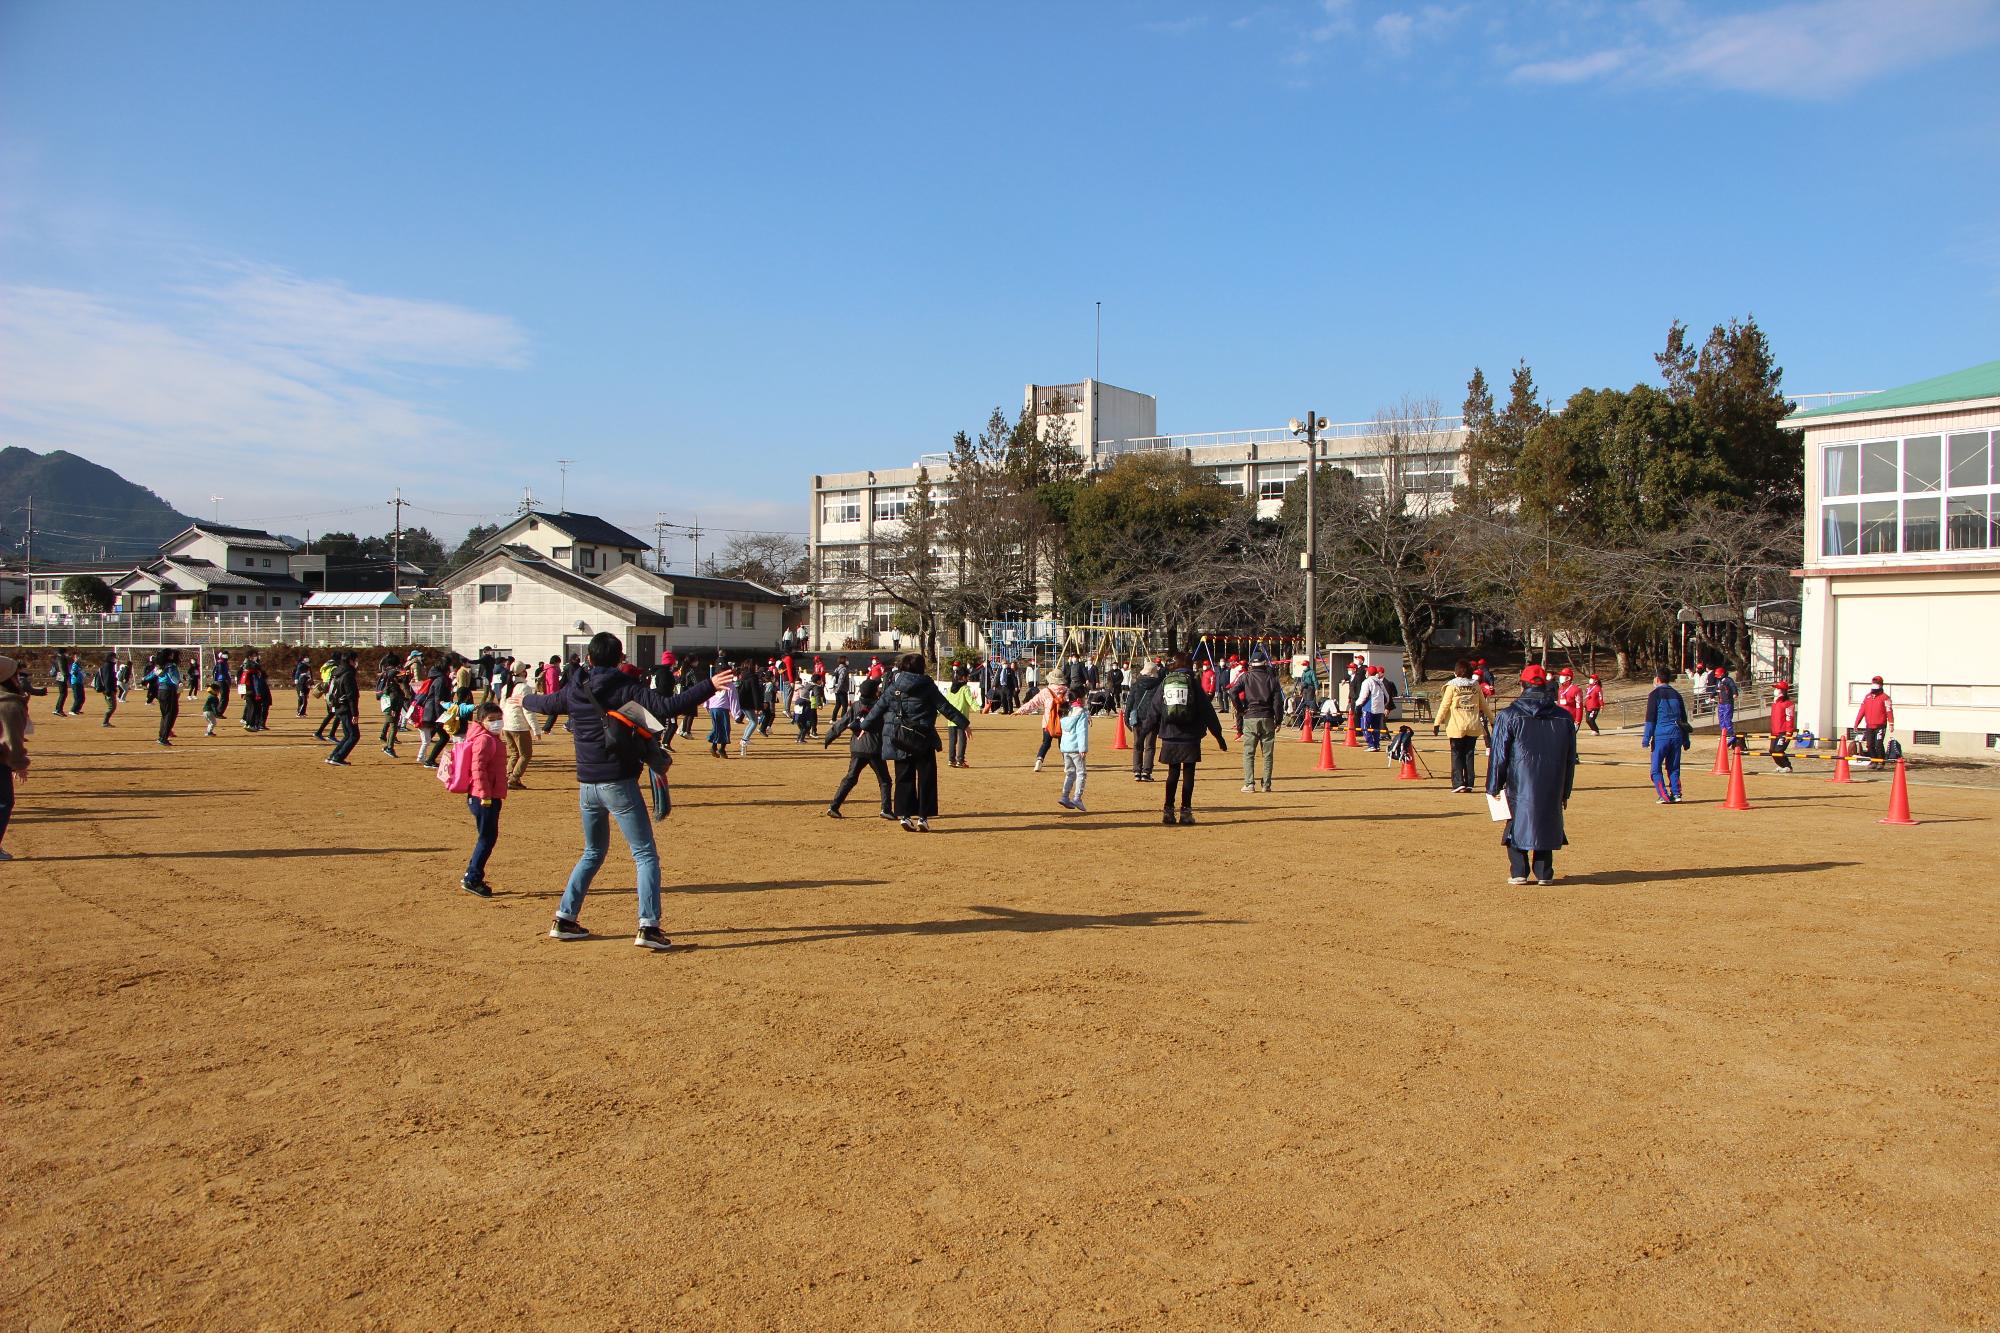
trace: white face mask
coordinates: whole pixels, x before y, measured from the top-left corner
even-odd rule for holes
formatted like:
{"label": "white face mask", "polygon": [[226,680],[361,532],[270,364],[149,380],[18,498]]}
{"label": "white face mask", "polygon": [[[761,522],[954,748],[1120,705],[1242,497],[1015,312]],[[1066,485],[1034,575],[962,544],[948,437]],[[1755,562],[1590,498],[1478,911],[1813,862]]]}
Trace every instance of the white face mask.
{"label": "white face mask", "polygon": [[489,721],[483,724],[488,732],[497,736],[502,734],[503,728],[503,723],[496,721]]}

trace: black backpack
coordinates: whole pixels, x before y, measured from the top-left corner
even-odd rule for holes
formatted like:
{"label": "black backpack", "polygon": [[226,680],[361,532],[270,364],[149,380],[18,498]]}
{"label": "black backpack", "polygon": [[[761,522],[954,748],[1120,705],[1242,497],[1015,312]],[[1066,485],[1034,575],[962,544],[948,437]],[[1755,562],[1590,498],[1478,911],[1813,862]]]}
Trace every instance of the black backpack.
{"label": "black backpack", "polygon": [[670,724],[656,719],[634,700],[617,707],[608,706],[602,697],[593,691],[591,696],[602,712],[604,741],[607,749],[625,765],[635,765],[662,776],[672,764],[672,756],[662,742],[662,736],[670,730]]}

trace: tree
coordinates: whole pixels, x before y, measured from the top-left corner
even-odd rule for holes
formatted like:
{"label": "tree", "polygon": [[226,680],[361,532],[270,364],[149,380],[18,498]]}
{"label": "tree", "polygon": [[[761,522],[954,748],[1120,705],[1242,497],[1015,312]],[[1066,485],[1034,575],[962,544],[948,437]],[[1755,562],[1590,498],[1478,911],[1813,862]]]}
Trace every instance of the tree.
{"label": "tree", "polygon": [[[1412,466],[1420,458],[1450,455],[1453,447],[1434,400],[1406,398],[1396,409],[1377,414],[1371,453],[1336,471],[1348,474],[1335,487],[1329,574],[1357,599],[1379,598],[1393,618],[1415,681],[1427,680],[1426,659],[1430,644],[1448,609],[1463,602],[1473,577],[1469,528],[1447,514],[1449,492],[1431,488],[1428,470]],[[1532,403],[1532,383],[1522,370],[1516,384],[1525,383]]]}
{"label": "tree", "polygon": [[439,576],[458,569],[478,558],[481,546],[500,530],[497,525],[479,524],[471,527],[441,569],[436,571]]}
{"label": "tree", "polygon": [[62,597],[72,611],[109,612],[116,599],[115,593],[105,580],[95,575],[75,574],[64,579],[60,589]]}
{"label": "tree", "polygon": [[1068,519],[1085,471],[1084,461],[1072,444],[1068,419],[1060,416],[1040,417],[1025,409],[1009,430],[1004,463],[1005,473],[1018,499],[1024,582],[1029,589],[1040,589],[1043,571],[1048,570],[1052,588],[1065,562]]}
{"label": "tree", "polygon": [[[437,570],[445,563],[446,553],[441,541],[425,527],[415,526],[403,529],[401,536],[401,559],[427,570]],[[392,555],[394,547],[392,541],[388,550],[384,552],[385,557]]]}
{"label": "tree", "polygon": [[1028,574],[1026,545],[1038,505],[1020,491],[1016,474],[1009,466],[1010,445],[1016,428],[997,406],[976,439],[961,431],[954,437],[951,453],[950,501],[943,516],[942,530],[951,562],[949,573],[954,587],[955,614],[959,619],[976,623],[1009,617],[1034,606],[1038,598]]}
{"label": "tree", "polygon": [[912,617],[926,657],[936,662],[940,617],[951,609],[952,593],[941,551],[944,534],[943,510],[927,469],[921,469],[901,517],[892,521],[877,520],[874,539],[860,572],[842,576],[843,590],[892,601]]}
{"label": "tree", "polygon": [[1069,571],[1078,598],[1122,603],[1168,627],[1192,623],[1193,614],[1228,584],[1224,545],[1210,540],[1238,506],[1238,499],[1178,453],[1131,454],[1076,487],[1068,521]]}
{"label": "tree", "polygon": [[745,579],[776,590],[807,579],[808,561],[806,544],[795,536],[783,533],[742,533],[731,536],[711,571],[721,577]]}

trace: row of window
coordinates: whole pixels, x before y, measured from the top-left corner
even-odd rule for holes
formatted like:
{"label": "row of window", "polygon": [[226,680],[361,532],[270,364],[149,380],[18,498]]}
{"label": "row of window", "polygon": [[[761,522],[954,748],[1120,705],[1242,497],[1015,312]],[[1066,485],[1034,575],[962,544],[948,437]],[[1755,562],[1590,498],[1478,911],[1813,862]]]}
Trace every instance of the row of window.
{"label": "row of window", "polygon": [[2000,464],[2000,432],[1977,431],[1825,446],[1822,450],[1822,555],[1826,557],[1894,555],[2000,549]]}

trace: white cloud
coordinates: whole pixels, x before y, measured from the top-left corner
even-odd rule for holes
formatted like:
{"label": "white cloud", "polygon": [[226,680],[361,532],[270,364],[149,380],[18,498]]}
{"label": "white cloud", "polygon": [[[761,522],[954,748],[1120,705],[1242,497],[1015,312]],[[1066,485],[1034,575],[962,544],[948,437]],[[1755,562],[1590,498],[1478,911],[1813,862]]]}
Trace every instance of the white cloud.
{"label": "white cloud", "polygon": [[372,489],[397,476],[446,471],[445,456],[480,444],[471,432],[430,402],[409,372],[422,368],[517,368],[527,363],[527,338],[513,320],[444,303],[360,294],[337,282],[314,281],[268,266],[230,265],[215,279],[169,290],[163,298],[123,300],[47,286],[0,286],[0,430],[11,445],[76,452],[168,495],[217,489],[234,497],[295,501],[365,478]]}
{"label": "white cloud", "polygon": [[1523,82],[1576,83],[1618,74],[1651,83],[1694,83],[1722,89],[1796,98],[1832,98],[1862,84],[2000,39],[2000,0],[1803,0],[1752,11],[1712,16],[1697,15],[1683,0],[1651,0],[1620,13],[1637,24],[1597,50],[1528,60],[1513,67],[1510,77]]}
{"label": "white cloud", "polygon": [[1379,16],[1373,26],[1374,36],[1392,53],[1399,56],[1407,54],[1411,48],[1416,21],[1413,17],[1400,11],[1392,11]]}
{"label": "white cloud", "polygon": [[1560,84],[1586,82],[1612,73],[1625,65],[1629,54],[1621,50],[1605,50],[1578,57],[1530,62],[1519,65],[1511,71],[1510,78],[1522,82]]}

